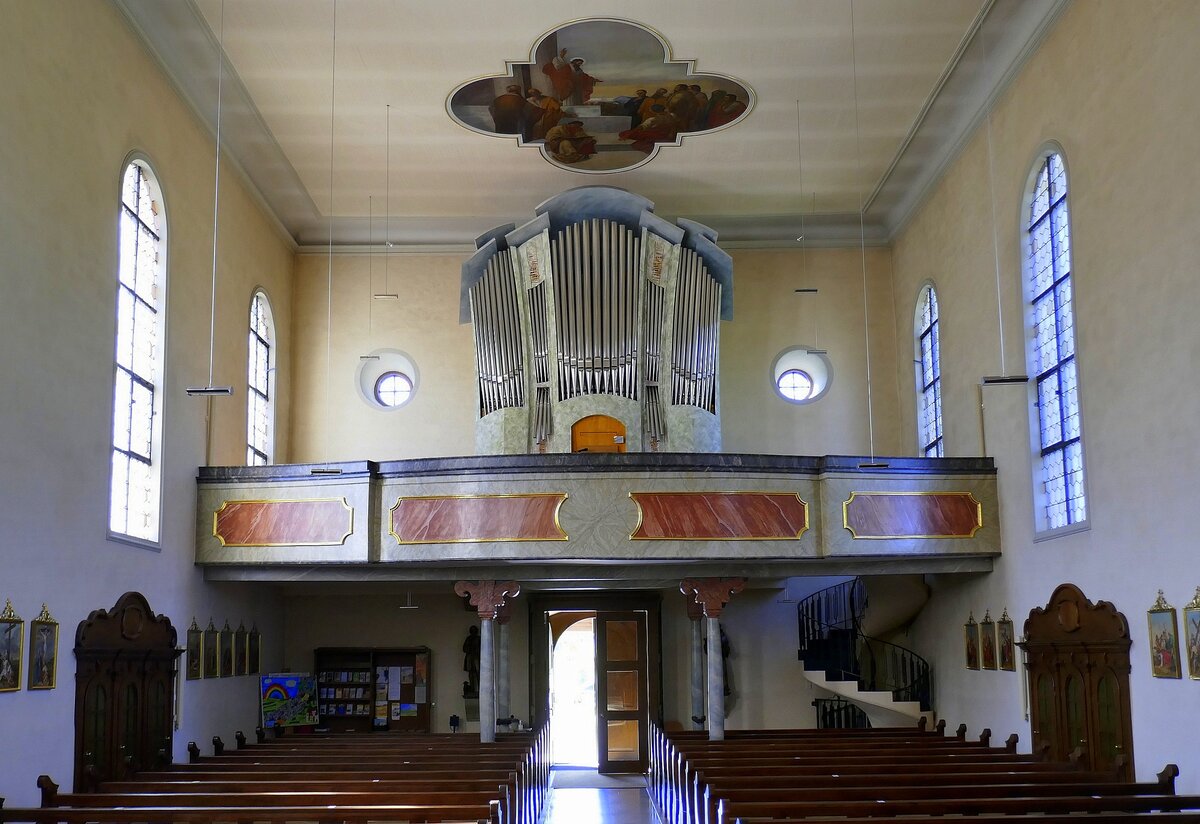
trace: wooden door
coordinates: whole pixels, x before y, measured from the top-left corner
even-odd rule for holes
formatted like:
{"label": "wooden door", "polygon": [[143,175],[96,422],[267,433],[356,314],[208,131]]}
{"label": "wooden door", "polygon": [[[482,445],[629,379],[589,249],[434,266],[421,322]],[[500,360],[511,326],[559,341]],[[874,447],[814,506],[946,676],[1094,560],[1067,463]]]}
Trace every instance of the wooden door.
{"label": "wooden door", "polygon": [[581,419],[572,426],[572,452],[626,452],[626,428],[620,420],[604,415],[593,415]]}
{"label": "wooden door", "polygon": [[598,612],[595,625],[596,641],[596,678],[598,771],[602,774],[643,772],[647,764],[648,691],[647,664],[646,613],[642,611]]}
{"label": "wooden door", "polygon": [[1051,760],[1065,761],[1078,749],[1087,768],[1094,770],[1117,770],[1124,780],[1133,781],[1132,725],[1129,692],[1129,649],[1131,645],[1126,618],[1108,602],[1091,603],[1075,585],[1064,584],[1057,588],[1046,607],[1032,610],[1024,628],[1026,639],[1021,645],[1026,652],[1031,694],[1031,721],[1034,754],[1045,752]]}

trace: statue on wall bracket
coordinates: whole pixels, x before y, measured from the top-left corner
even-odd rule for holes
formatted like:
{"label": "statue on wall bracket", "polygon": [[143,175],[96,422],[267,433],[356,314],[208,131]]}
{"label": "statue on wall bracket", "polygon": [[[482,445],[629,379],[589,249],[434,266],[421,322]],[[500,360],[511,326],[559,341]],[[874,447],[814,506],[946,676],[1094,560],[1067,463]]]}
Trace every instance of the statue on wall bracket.
{"label": "statue on wall bracket", "polygon": [[485,135],[515,139],[520,147],[538,147],[545,159],[553,165],[579,173],[598,174],[627,171],[648,163],[662,147],[679,147],[684,138],[725,129],[743,121],[754,107],[755,95],[749,85],[725,75],[694,72],[695,60],[672,60],[671,47],[661,34],[642,24],[618,18],[590,18],[560,25],[537,38],[526,61],[507,61],[508,72],[463,82],[447,98],[446,109],[451,118],[467,129]]}

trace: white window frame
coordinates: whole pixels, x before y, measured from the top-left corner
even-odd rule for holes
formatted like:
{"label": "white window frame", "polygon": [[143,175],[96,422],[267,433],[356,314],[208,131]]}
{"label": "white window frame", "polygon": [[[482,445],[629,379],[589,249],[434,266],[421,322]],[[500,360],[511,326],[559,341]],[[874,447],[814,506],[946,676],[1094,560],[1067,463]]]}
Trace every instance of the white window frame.
{"label": "white window frame", "polygon": [[[117,183],[116,262],[114,269],[114,335],[113,382],[110,394],[108,502],[106,513],[106,536],[109,540],[155,550],[159,549],[162,529],[163,449],[163,425],[165,401],[164,376],[167,351],[167,305],[169,224],[162,184],[149,158],[138,151],[126,157],[121,165]],[[123,290],[127,289],[120,280],[122,246],[121,241],[121,223],[125,214],[124,193],[125,177],[132,166],[138,166],[151,188],[151,195],[158,208],[155,233],[158,237],[154,310],[156,321],[155,355],[151,365],[152,374],[138,376],[153,390],[149,464],[152,525],[146,535],[114,528],[113,507],[116,493],[114,467],[116,456],[129,454],[119,449],[116,442],[116,397],[119,372],[130,371],[120,364],[117,348],[120,337],[119,307]]]}
{"label": "white window frame", "polygon": [[[928,282],[919,290],[914,316],[914,353],[916,400],[916,425],[917,448],[921,457],[944,457],[945,445],[942,409],[943,399],[941,379],[940,309],[935,284]],[[936,436],[932,442],[927,442],[924,436],[926,409],[933,408],[933,425]],[[923,344],[927,335],[931,343],[929,358],[933,380],[927,384],[925,378],[926,355]],[[932,305],[931,322],[929,328],[924,325],[924,308],[928,302]]]}
{"label": "white window frame", "polygon": [[[1082,393],[1083,378],[1079,361],[1078,336],[1079,315],[1074,262],[1076,247],[1071,206],[1071,173],[1065,150],[1056,141],[1048,141],[1039,148],[1030,164],[1022,198],[1019,218],[1020,252],[1027,366],[1029,377],[1029,401],[1034,540],[1039,541],[1090,530],[1090,510]],[[1058,359],[1054,367],[1038,372],[1036,359],[1037,333],[1035,298],[1033,291],[1034,261],[1031,245],[1031,212],[1039,178],[1049,158],[1056,155],[1062,166],[1067,191],[1060,199],[1065,211],[1065,226],[1069,243],[1067,273],[1061,277],[1056,270],[1052,282],[1068,281],[1071,295],[1071,356]],[[1065,499],[1068,522],[1061,525],[1052,525],[1048,512],[1051,500],[1046,488],[1047,482],[1043,461],[1041,408],[1039,400],[1040,378],[1053,372],[1059,374],[1064,363],[1072,363],[1075,375],[1075,406],[1078,411],[1078,436],[1067,440],[1079,445],[1081,494],[1084,512],[1083,517],[1071,521],[1070,497]],[[1068,471],[1064,465],[1064,484]],[[1062,450],[1065,465],[1066,446]]]}
{"label": "white window frame", "polygon": [[[273,313],[269,297],[263,288],[256,288],[252,293],[249,309],[250,324],[248,328],[246,415],[247,435],[246,465],[269,465],[275,462],[275,442],[277,337]],[[266,411],[265,444],[254,444],[253,400],[256,396],[262,398]],[[266,371],[263,388],[256,386],[253,379],[256,360],[256,349],[259,345],[266,348]],[[266,328],[266,337],[261,336],[254,326],[254,305],[260,299],[264,309]],[[252,457],[261,457],[262,463],[253,462]]]}

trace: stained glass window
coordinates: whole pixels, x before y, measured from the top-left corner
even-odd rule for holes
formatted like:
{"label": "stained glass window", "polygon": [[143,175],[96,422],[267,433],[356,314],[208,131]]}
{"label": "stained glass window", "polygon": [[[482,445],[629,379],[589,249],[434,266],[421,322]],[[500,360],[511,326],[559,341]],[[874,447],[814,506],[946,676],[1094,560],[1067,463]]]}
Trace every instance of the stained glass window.
{"label": "stained glass window", "polygon": [[272,389],[273,361],[272,343],[274,339],[274,330],[269,305],[263,292],[257,290],[252,300],[250,312],[250,325],[248,341],[247,444],[246,465],[266,465],[271,463],[273,458],[273,424],[274,414]]}
{"label": "stained glass window", "polygon": [[1032,311],[1031,366],[1036,388],[1041,493],[1039,507],[1039,528],[1044,530],[1060,528],[1085,521],[1087,514],[1077,375],[1066,170],[1061,155],[1052,153],[1041,161],[1035,173],[1027,231],[1029,290]]}
{"label": "stained glass window", "polygon": [[925,457],[943,457],[942,401],[940,376],[939,313],[936,293],[931,285],[922,289],[918,316],[917,347],[919,355],[918,394],[918,423],[921,454]]}
{"label": "stained glass window", "polygon": [[118,284],[109,529],[111,533],[149,541],[158,541],[161,476],[159,469],[162,353],[163,345],[160,300],[165,278],[161,203],[151,171],[141,163],[131,163],[126,169],[122,182],[119,228]]}

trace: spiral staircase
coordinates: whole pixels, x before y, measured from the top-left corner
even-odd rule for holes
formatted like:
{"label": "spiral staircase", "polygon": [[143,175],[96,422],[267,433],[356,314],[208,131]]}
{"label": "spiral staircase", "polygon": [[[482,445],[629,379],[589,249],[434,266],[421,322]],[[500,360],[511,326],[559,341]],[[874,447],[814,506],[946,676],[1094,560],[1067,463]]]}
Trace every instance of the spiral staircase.
{"label": "spiral staircase", "polygon": [[886,587],[889,591],[886,598],[877,598],[880,605],[867,620],[868,581],[860,577],[822,589],[798,603],[799,637],[798,655],[806,677],[815,685],[853,703],[862,709],[873,726],[907,726],[923,716],[932,721],[932,683],[928,663],[913,651],[875,636],[894,631],[911,619],[929,597],[922,581],[875,582],[871,589]]}

